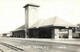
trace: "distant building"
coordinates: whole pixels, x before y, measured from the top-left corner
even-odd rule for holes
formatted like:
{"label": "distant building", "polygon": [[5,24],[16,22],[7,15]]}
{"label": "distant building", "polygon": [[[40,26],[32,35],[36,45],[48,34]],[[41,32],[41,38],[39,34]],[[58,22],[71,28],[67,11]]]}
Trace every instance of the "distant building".
{"label": "distant building", "polygon": [[37,5],[32,4],[28,4],[24,6],[25,10],[25,25],[22,26],[18,28],[14,31],[12,31],[12,37],[26,38],[51,38],[56,39],[63,38],[67,38],[72,39],[73,34],[72,36],[74,29],[78,27],[77,25],[73,25],[72,23],[68,22],[65,20],[56,16],[57,17],[54,17],[46,19],[42,19],[38,20],[37,17],[38,19],[37,13],[38,15],[38,10],[39,6]]}
{"label": "distant building", "polygon": [[10,31],[9,33],[4,33],[3,32],[2,37],[10,37],[11,35]]}
{"label": "distant building", "polygon": [[7,33],[5,33],[4,32],[3,37],[7,37]]}

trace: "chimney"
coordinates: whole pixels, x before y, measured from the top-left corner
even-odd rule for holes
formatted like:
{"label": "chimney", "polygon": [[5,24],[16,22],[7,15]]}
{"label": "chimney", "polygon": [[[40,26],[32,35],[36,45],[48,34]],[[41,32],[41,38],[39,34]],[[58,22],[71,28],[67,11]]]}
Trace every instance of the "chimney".
{"label": "chimney", "polygon": [[31,27],[33,23],[37,21],[38,15],[38,10],[39,6],[37,5],[32,4],[28,4],[23,7],[24,9],[25,7],[25,27],[26,29]]}

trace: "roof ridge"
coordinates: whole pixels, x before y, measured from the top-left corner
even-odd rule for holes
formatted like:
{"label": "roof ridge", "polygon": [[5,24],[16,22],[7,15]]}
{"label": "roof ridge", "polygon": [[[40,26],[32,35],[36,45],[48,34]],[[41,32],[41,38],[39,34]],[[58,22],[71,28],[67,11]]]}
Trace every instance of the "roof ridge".
{"label": "roof ridge", "polygon": [[43,21],[42,18],[40,21],[42,21],[38,23],[40,24],[37,26],[38,28]]}
{"label": "roof ridge", "polygon": [[54,22],[53,27],[56,21],[57,17],[58,16],[56,16],[53,22],[53,24]]}

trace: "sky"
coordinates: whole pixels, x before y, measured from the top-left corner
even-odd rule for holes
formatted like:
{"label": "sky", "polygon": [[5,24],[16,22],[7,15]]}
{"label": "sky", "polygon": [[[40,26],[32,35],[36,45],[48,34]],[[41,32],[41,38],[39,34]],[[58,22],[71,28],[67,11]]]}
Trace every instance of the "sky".
{"label": "sky", "polygon": [[4,33],[15,30],[15,29],[19,27],[25,23],[25,11],[23,7],[25,5],[29,3],[33,3],[39,5],[40,5],[38,16],[38,18],[48,18],[56,16],[58,16],[74,24],[76,24],[80,23],[80,0],[0,0],[0,33]]}

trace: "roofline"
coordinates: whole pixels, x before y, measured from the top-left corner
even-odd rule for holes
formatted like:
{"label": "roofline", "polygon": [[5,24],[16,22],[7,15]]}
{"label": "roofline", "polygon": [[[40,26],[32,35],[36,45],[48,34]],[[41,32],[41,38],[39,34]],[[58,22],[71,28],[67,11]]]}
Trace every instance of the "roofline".
{"label": "roofline", "polygon": [[26,29],[17,29],[19,30],[10,31],[12,32],[24,30]]}
{"label": "roofline", "polygon": [[[65,27],[66,29],[66,26],[58,26],[50,25],[48,25],[46,26],[35,27],[31,27],[28,29],[39,28],[50,27]],[[71,28],[77,27],[79,26],[69,26],[68,28],[72,27]]]}
{"label": "roofline", "polygon": [[31,4],[27,4],[22,8],[25,8],[29,6],[40,7],[39,5]]}

